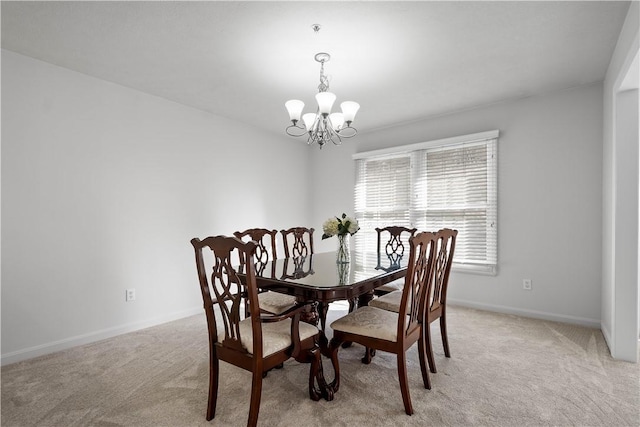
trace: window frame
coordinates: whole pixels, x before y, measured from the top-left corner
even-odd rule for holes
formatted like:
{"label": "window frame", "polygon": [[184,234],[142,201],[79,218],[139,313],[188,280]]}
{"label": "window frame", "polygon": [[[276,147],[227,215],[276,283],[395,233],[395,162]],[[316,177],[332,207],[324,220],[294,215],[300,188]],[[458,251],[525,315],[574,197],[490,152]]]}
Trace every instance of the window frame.
{"label": "window frame", "polygon": [[[449,149],[454,146],[481,144],[487,144],[487,201],[488,205],[486,209],[487,221],[487,253],[486,262],[480,263],[463,263],[454,261],[452,268],[456,271],[488,275],[496,275],[498,262],[498,238],[497,234],[498,220],[498,201],[497,180],[498,168],[497,145],[499,134],[498,130],[489,131],[418,143],[365,152],[357,153],[352,156],[355,163],[356,183],[354,190],[354,197],[358,198],[358,176],[359,160],[371,161],[377,159],[382,160],[396,157],[407,156],[411,158],[410,185],[410,197],[413,199],[417,183],[416,176],[417,172],[414,167],[416,157],[419,151],[438,149],[442,147]],[[417,210],[412,202],[409,211],[410,225],[415,226],[417,219]],[[358,202],[354,199],[356,210],[356,218],[362,214],[358,210]],[[364,210],[364,214],[372,214]]]}

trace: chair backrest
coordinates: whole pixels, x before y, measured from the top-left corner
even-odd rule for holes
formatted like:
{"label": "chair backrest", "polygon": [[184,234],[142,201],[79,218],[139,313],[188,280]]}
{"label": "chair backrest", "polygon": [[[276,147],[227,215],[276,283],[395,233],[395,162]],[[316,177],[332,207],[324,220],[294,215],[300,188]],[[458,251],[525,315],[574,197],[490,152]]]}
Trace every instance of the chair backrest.
{"label": "chair backrest", "polygon": [[[386,226],[388,227],[376,228],[377,236],[377,245],[378,267],[382,268],[386,267],[386,263],[384,259],[383,254],[387,256],[389,263],[388,269],[398,268],[405,251],[405,245],[409,240],[416,233],[417,229],[400,226]],[[382,250],[384,243],[384,251]]]}
{"label": "chair backrest", "polygon": [[258,243],[254,256],[256,274],[263,275],[266,264],[270,261],[277,259],[277,254],[276,243],[278,231],[276,230],[269,230],[265,228],[252,228],[244,231],[238,231],[234,232],[234,236],[243,241],[254,241]]}
{"label": "chair backrest", "polygon": [[[257,246],[256,242],[243,242],[236,237],[220,236],[212,236],[202,240],[195,238],[191,240],[194,249],[198,276],[206,314],[210,341],[210,346],[218,346],[217,354],[225,361],[234,354],[249,354],[242,344],[239,322],[244,318],[245,310],[241,308],[245,296],[251,306],[258,306],[257,289],[253,262],[249,262],[244,265],[244,272],[245,280],[241,281],[238,275],[237,266],[241,265],[242,260],[250,259],[254,256]],[[252,354],[259,360],[262,356],[262,332],[259,316],[251,316],[252,322],[253,345]],[[218,327],[220,323],[224,330],[224,339],[218,340]],[[217,321],[215,311],[219,312],[222,322]],[[219,306],[219,310],[213,310],[215,305]]]}
{"label": "chair backrest", "polygon": [[313,238],[314,228],[294,227],[287,230],[281,230],[285,255],[286,258],[303,256],[305,257],[314,253],[313,242]]}
{"label": "chair backrest", "polygon": [[441,229],[436,234],[436,244],[434,248],[435,256],[434,260],[433,283],[429,295],[429,312],[437,311],[440,307],[445,305],[449,278],[458,231],[450,229]]}
{"label": "chair backrest", "polygon": [[429,232],[421,232],[409,238],[409,258],[399,313],[398,333],[398,337],[409,335],[415,328],[419,328],[424,319],[424,305],[433,274],[436,234]]}

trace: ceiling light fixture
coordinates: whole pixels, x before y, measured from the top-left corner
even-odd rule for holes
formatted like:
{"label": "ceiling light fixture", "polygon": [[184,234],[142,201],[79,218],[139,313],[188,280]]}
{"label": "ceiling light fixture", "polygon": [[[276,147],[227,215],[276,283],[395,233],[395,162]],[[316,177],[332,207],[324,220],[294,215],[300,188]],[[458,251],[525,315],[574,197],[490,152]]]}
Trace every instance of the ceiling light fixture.
{"label": "ceiling light fixture", "polygon": [[[296,137],[308,135],[307,144],[318,143],[321,149],[328,141],[339,146],[342,142],[342,138],[351,138],[357,134],[357,129],[351,126],[360,105],[352,101],[341,102],[342,113],[330,113],[337,95],[329,91],[329,79],[324,73],[324,64],[330,60],[330,54],[322,52],[315,55],[315,60],[320,63],[320,84],[318,88],[318,92],[315,97],[318,105],[316,113],[301,114],[304,107],[304,102],[299,100],[290,100],[285,103],[292,124],[286,128],[286,133],[291,136]],[[302,116],[304,127],[297,124]],[[314,25],[314,31],[318,31]]]}

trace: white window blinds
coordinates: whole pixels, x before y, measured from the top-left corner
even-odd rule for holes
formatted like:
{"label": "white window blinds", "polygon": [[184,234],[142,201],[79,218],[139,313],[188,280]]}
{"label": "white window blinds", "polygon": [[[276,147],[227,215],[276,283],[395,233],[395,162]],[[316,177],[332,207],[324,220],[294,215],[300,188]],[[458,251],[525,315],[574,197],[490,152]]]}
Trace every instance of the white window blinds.
{"label": "white window blinds", "polygon": [[420,230],[436,231],[442,228],[451,228],[459,230],[454,257],[454,267],[494,273],[497,265],[497,131],[409,146],[410,150],[401,153],[375,152],[370,155],[356,154],[355,214],[364,233],[356,233],[355,247],[375,252],[376,238],[374,228],[389,225],[413,226]]}
{"label": "white window blinds", "polygon": [[377,235],[373,230],[377,227],[389,224],[404,226],[409,226],[410,222],[411,193],[411,157],[407,154],[403,154],[365,161],[356,161],[355,216],[359,223],[361,230],[372,230],[372,232],[354,234],[354,243],[356,247],[367,248],[367,251],[376,251]]}

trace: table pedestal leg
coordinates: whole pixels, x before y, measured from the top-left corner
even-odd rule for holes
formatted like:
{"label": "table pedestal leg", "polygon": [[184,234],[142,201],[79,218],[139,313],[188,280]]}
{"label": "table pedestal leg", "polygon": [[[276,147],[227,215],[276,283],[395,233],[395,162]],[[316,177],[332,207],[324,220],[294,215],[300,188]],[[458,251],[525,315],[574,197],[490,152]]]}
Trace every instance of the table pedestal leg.
{"label": "table pedestal leg", "polygon": [[[318,341],[318,345],[320,353],[317,370],[314,375],[318,387],[317,389],[310,384],[310,393],[312,400],[316,400],[323,398],[328,401],[333,400],[335,392],[334,386],[337,382],[337,374],[333,381],[329,383],[325,380],[324,375],[321,356],[323,356],[331,358],[331,353],[329,347],[329,342],[325,334],[326,322],[326,318],[328,311],[328,303],[318,302],[309,309],[301,314],[301,320],[316,326],[320,323]],[[337,368],[335,361],[332,358],[332,363],[335,373]]]}
{"label": "table pedestal leg", "polygon": [[308,308],[301,313],[300,320],[310,324],[316,326],[318,325],[319,317],[317,303],[309,304]]}

